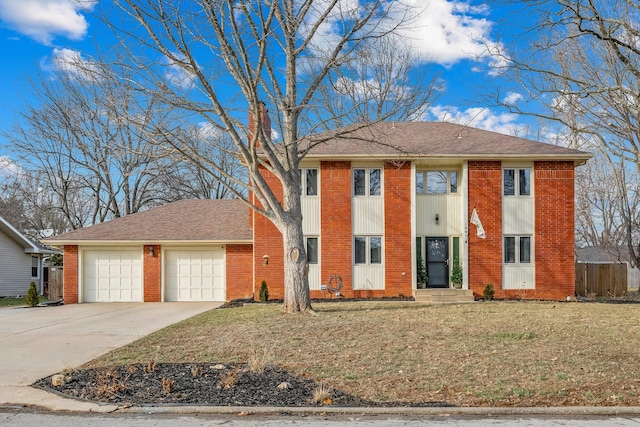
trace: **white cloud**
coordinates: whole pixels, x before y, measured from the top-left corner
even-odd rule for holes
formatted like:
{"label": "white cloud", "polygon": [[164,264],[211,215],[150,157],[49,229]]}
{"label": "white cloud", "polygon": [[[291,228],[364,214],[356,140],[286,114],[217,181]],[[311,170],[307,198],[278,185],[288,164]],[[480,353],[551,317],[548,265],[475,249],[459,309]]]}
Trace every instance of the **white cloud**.
{"label": "white cloud", "polygon": [[17,176],[21,171],[21,167],[16,163],[12,161],[9,157],[5,156],[0,156],[0,177]]}
{"label": "white cloud", "polygon": [[[196,78],[196,74],[185,69],[185,68],[166,56],[164,62],[166,67],[164,75],[165,79],[173,86],[183,89],[191,89],[195,87],[195,82]],[[179,54],[175,54],[177,58],[184,59],[184,56]]]}
{"label": "white cloud", "polygon": [[99,75],[99,68],[95,62],[84,58],[80,52],[70,49],[62,49],[54,48],[50,58],[45,58],[41,63],[42,68],[47,71],[60,71],[65,73],[75,79],[79,79],[87,81],[93,81],[98,79]]}
{"label": "white cloud", "polygon": [[423,0],[409,0],[414,7],[419,8],[423,11],[415,20],[414,28],[409,31],[404,31],[404,37],[421,56],[426,60],[448,66],[465,59],[478,60],[483,60],[489,57],[489,52],[498,50],[499,44],[492,40],[490,33],[494,24],[485,17],[490,8],[486,5],[472,6],[466,2],[456,0],[452,1],[444,0],[430,0],[425,7]]}
{"label": "white cloud", "polygon": [[43,44],[50,45],[55,36],[63,36],[72,40],[81,40],[86,34],[89,25],[81,12],[92,9],[98,0],[0,0],[0,19],[8,26],[23,34],[28,36]]}
{"label": "white cloud", "polygon": [[[487,17],[490,7],[485,4],[471,6],[468,2],[458,0],[408,0],[397,3],[401,9],[395,9],[391,6],[391,13],[385,16],[385,21],[372,21],[367,28],[372,28],[378,25],[377,30],[390,29],[403,20],[397,32],[422,61],[440,64],[447,67],[466,59],[488,64],[490,75],[499,74],[499,69],[506,63],[501,54],[505,50],[502,44],[492,39],[491,34],[493,23]],[[339,39],[338,35],[342,28],[339,24],[345,17],[362,15],[363,9],[357,0],[340,0],[326,21],[318,27],[313,38],[312,50],[318,55],[331,50]],[[314,10],[307,15],[306,28],[303,28],[302,34],[311,30],[312,25],[330,3],[326,0],[319,0],[313,4]],[[406,22],[406,11],[400,3],[410,5],[412,17]],[[382,2],[386,6],[394,4]]]}
{"label": "white cloud", "polygon": [[498,113],[493,111],[488,108],[475,107],[461,110],[454,106],[432,106],[428,110],[423,119],[450,122],[509,135],[515,135],[519,133],[521,125],[517,123],[518,115],[510,113]]}
{"label": "white cloud", "polygon": [[515,92],[509,91],[505,97],[504,96],[503,102],[508,105],[514,105],[518,102],[523,99],[523,98],[522,94]]}

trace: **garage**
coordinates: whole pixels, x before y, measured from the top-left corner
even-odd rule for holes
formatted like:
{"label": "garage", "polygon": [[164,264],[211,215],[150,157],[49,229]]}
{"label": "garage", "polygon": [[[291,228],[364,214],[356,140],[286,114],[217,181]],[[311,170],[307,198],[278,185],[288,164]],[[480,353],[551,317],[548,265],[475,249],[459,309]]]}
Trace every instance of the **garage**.
{"label": "garage", "polygon": [[83,302],[143,302],[142,256],[141,249],[119,249],[117,250],[84,250],[83,255],[83,284],[81,297]]}
{"label": "garage", "polygon": [[168,249],[165,252],[165,301],[225,301],[225,279],[224,246],[214,248]]}

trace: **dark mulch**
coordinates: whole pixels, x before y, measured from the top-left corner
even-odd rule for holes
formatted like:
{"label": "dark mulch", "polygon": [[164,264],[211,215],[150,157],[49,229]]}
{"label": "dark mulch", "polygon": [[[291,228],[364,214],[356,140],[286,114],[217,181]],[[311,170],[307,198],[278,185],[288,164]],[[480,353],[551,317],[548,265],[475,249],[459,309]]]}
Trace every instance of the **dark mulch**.
{"label": "dark mulch", "polygon": [[[352,298],[336,297],[329,294],[327,298],[317,298],[311,299],[312,304],[317,303],[337,303],[367,301],[371,302],[388,301],[413,301],[416,299],[412,296],[383,297],[373,298]],[[283,304],[283,299],[271,299],[264,302],[258,301],[251,298],[242,298],[228,301],[219,307],[220,309],[241,307],[245,304]]]}
{"label": "dark mulch", "polygon": [[[153,405],[199,405],[222,406],[274,406],[285,407],[330,405],[343,407],[382,406],[405,406],[401,403],[383,403],[367,401],[339,390],[330,388],[311,379],[293,376],[283,369],[273,366],[265,366],[262,372],[251,372],[247,364],[236,364],[220,365],[208,364],[170,364],[144,365],[140,364],[70,371],[65,373],[64,385],[52,386],[52,376],[39,380],[32,386],[74,398],[120,405],[144,406]],[[328,391],[328,399],[316,400],[313,393],[322,387]],[[447,406],[438,402],[419,406]]]}

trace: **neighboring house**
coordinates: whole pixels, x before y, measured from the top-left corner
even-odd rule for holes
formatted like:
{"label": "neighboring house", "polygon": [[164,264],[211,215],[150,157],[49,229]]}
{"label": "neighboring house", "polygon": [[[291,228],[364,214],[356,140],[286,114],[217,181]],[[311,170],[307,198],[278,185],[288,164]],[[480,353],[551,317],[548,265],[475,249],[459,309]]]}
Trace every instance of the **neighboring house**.
{"label": "neighboring house", "polygon": [[[480,296],[488,283],[495,285],[495,298],[525,298],[563,300],[575,292],[574,251],[574,168],[592,157],[588,153],[449,123],[408,122],[404,123],[379,123],[353,132],[350,138],[335,138],[312,149],[301,164],[303,221],[309,264],[309,279],[312,297],[323,297],[322,285],[335,273],[341,276],[343,283],[341,294],[346,297],[374,298],[415,295],[419,288],[448,288],[454,258],[459,260],[463,270],[463,287]],[[65,303],[96,301],[228,300],[258,295],[261,281],[266,280],[271,298],[283,298],[283,240],[274,225],[236,200],[184,200],[48,239],[47,243],[65,248]],[[418,261],[422,262],[429,281],[418,283]],[[273,188],[278,188],[275,178],[270,178]]]}
{"label": "neighboring house", "polygon": [[0,217],[0,297],[8,297],[25,296],[32,281],[36,283],[37,290],[42,294],[43,288],[43,256],[51,254],[55,252],[44,248],[35,244],[7,222],[4,218]]}
{"label": "neighboring house", "polygon": [[630,262],[630,256],[628,247],[622,246],[615,248],[608,249],[598,246],[590,246],[576,249],[576,257],[577,262],[584,263],[600,264],[623,263],[627,264],[627,287],[628,291],[636,291],[640,289],[640,270]]}

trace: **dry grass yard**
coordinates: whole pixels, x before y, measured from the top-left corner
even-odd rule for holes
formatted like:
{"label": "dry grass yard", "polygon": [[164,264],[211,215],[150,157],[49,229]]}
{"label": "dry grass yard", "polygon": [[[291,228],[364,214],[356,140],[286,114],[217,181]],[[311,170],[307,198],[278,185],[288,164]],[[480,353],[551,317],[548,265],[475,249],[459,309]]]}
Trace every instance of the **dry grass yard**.
{"label": "dry grass yard", "polygon": [[246,362],[275,364],[294,374],[312,378],[365,399],[380,401],[441,402],[463,406],[486,406],[640,405],[640,304],[563,303],[531,302],[483,302],[455,305],[428,305],[412,302],[344,302],[340,303],[315,303],[316,316],[280,314],[278,304],[249,304],[240,308],[213,310],[163,330],[112,352],[90,363],[90,367],[155,362],[219,363]]}

